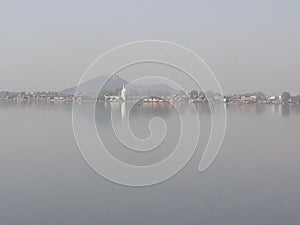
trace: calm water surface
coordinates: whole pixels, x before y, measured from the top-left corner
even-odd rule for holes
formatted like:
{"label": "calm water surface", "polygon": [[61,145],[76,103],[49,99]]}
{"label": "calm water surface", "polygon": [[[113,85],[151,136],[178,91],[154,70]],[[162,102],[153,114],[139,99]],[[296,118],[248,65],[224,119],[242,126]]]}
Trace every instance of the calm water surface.
{"label": "calm water surface", "polygon": [[[83,159],[76,145],[72,129],[72,106],[67,104],[21,104],[0,102],[0,225],[22,224],[39,225],[43,224],[94,225],[98,224],[113,225],[151,225],[155,224],[178,225],[299,225],[300,221],[300,162],[300,106],[256,105],[247,105],[227,106],[228,118],[227,132],[218,158],[206,172],[198,173],[197,168],[202,152],[201,144],[192,159],[184,169],[171,179],[160,184],[141,188],[124,187],[110,182],[93,172]],[[148,136],[147,124],[153,116],[161,116],[173,132],[166,136],[166,141],[161,147],[160,151],[153,151],[148,157],[130,152],[125,154],[122,147],[118,148],[111,129],[109,114],[113,106],[99,105],[97,109],[97,127],[105,137],[105,143],[115,149],[114,154],[124,161],[139,164],[146,164],[161,160],[168,155],[178,137],[178,122],[176,113],[171,109],[165,108],[139,106],[131,114],[132,128],[142,138]],[[202,137],[207,138],[210,125],[209,109],[203,105],[198,105],[203,129]],[[189,105],[182,105],[181,109],[189,113]]]}

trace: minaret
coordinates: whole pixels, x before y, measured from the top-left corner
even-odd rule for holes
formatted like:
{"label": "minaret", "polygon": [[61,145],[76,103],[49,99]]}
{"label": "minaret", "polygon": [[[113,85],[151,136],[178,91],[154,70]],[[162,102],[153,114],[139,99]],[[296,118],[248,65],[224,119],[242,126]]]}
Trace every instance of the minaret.
{"label": "minaret", "polygon": [[121,98],[125,103],[126,99],[126,89],[123,83],[123,87],[121,91]]}

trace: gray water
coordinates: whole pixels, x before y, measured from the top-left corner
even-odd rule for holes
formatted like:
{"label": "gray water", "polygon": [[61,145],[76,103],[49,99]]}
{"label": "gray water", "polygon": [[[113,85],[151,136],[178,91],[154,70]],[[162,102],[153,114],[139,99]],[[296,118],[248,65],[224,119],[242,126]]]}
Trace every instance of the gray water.
{"label": "gray water", "polygon": [[[176,175],[165,182],[148,187],[136,188],[122,186],[111,182],[96,174],[84,161],[76,145],[72,129],[72,104],[22,104],[0,102],[0,225],[26,224],[35,225],[47,224],[90,225],[98,224],[119,225],[197,225],[300,225],[300,178],[299,174],[300,166],[300,110],[300,106],[258,105],[245,105],[227,106],[228,118],[227,132],[219,156],[204,174],[197,171],[199,161],[202,153],[200,147],[186,167]],[[146,124],[151,116],[158,115],[165,119],[170,126],[177,127],[176,115],[173,111],[154,107],[146,109],[142,106],[132,113],[132,126],[142,137],[147,136]],[[114,146],[115,140],[110,136],[109,117],[104,116],[108,106],[99,105],[98,111],[97,126],[107,136],[106,143]],[[115,154],[125,161],[144,164],[164,158],[170,152],[154,153],[146,160],[131,153],[127,155],[117,149]],[[209,111],[206,106],[199,106],[203,127],[210,128]],[[171,149],[178,134],[174,133],[169,137]],[[183,104],[182,109],[188,111],[189,106]],[[206,137],[208,133],[204,131],[201,136]]]}

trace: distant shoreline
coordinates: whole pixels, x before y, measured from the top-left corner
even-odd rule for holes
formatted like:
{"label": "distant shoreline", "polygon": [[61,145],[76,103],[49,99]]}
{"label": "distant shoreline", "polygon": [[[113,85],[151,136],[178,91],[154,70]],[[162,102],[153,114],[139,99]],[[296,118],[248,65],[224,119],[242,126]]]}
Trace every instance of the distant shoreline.
{"label": "distant shoreline", "polygon": [[139,96],[127,95],[125,101],[125,94],[123,97],[118,92],[99,95],[95,94],[82,94],[78,95],[68,94],[53,91],[43,92],[29,92],[21,91],[23,92],[0,91],[0,101],[5,102],[28,103],[32,102],[43,103],[57,103],[90,102],[107,102],[111,103],[118,102],[125,102],[152,103],[156,103],[161,104],[166,102],[185,103],[215,103],[238,104],[285,104],[296,105],[300,104],[300,95],[293,96],[289,92],[285,91],[279,96],[268,96],[261,92],[257,92],[244,94],[222,95],[211,91],[203,92],[199,92],[194,90],[189,93],[179,90],[177,94],[170,96],[157,96],[153,95],[145,96]]}

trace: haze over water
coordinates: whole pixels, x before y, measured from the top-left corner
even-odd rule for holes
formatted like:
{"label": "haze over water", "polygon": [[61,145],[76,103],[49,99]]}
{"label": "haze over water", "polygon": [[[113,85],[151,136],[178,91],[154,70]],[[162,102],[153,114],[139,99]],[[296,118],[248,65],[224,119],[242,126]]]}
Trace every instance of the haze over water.
{"label": "haze over water", "polygon": [[[226,135],[219,156],[209,169],[203,173],[198,173],[198,166],[210,125],[209,109],[203,104],[196,105],[200,115],[203,141],[191,160],[185,168],[166,182],[148,187],[138,188],[127,187],[112,183],[93,172],[80,155],[73,135],[71,118],[72,104],[23,104],[0,102],[0,134],[1,140],[0,147],[0,212],[1,224],[29,224],[33,225],[74,224],[82,225],[111,224],[136,225],[145,224],[196,225],[200,224],[211,225],[216,224],[231,225],[235,224],[252,225],[298,225],[300,221],[299,210],[300,206],[299,153],[300,139],[299,127],[300,121],[300,106],[268,105],[227,105],[228,121]],[[163,118],[172,131],[177,131],[177,114],[170,108],[152,106],[148,108],[144,105],[136,108],[131,114],[132,128],[142,137],[146,137],[148,133],[147,126],[149,119],[156,115]],[[119,148],[113,153],[125,161],[144,164],[164,158],[177,140],[178,136],[176,132],[171,132],[159,152],[153,152],[149,159],[142,158]],[[111,135],[110,118],[105,116],[111,105],[98,104],[96,118],[98,130],[104,133],[106,145],[117,146]],[[186,111],[184,115],[189,115],[189,105],[185,104],[180,108]],[[119,110],[119,104],[114,104],[114,109]]]}

